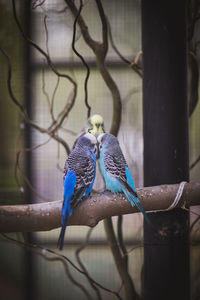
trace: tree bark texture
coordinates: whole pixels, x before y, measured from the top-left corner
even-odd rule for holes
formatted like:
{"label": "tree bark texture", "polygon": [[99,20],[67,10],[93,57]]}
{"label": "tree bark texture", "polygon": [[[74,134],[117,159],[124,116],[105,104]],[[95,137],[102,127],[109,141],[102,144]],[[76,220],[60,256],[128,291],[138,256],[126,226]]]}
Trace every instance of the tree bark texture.
{"label": "tree bark texture", "polygon": [[[61,226],[61,215],[62,201],[54,201],[35,204],[6,206],[0,206],[0,232],[21,232],[44,231],[52,230]],[[138,212],[137,207],[132,207],[123,194],[114,194],[107,191],[102,193],[93,193],[91,197],[84,201],[74,210],[73,214],[69,219],[68,225],[84,225],[93,227],[98,224],[98,222],[106,218],[123,214],[129,214]],[[173,202],[179,188],[179,184],[174,184],[172,185],[163,185],[136,189],[140,200],[146,212],[151,211],[166,210]],[[187,207],[200,204],[200,182],[193,182],[189,183],[186,183],[181,198],[176,207]]]}

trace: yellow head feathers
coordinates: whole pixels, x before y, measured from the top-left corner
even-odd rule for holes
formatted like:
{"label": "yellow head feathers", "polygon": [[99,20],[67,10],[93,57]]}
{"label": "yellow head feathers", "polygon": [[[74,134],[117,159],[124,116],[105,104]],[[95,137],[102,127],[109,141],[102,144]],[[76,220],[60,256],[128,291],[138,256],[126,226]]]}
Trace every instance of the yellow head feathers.
{"label": "yellow head feathers", "polygon": [[98,124],[103,124],[104,123],[103,119],[101,115],[96,114],[92,116],[91,116],[90,120],[91,124],[100,123]]}
{"label": "yellow head feathers", "polygon": [[104,121],[102,117],[103,116],[101,116],[97,114],[96,114],[92,116],[91,116],[88,121],[89,121],[90,126],[89,124],[88,132],[96,136],[98,136],[100,134],[105,132],[104,127]]}

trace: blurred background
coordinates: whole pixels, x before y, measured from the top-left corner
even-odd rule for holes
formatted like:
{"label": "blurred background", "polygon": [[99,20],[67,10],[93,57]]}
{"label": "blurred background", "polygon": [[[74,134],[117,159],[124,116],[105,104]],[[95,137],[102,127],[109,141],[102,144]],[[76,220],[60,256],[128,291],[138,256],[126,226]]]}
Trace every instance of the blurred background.
{"label": "blurred background", "polygon": [[[31,128],[27,128],[18,109],[9,96],[7,86],[7,64],[4,56],[0,55],[1,72],[0,77],[0,142],[0,204],[15,204],[62,200],[63,188],[63,168],[67,155],[65,148],[47,135]],[[11,1],[0,0],[0,43],[9,56],[12,64],[12,87],[18,101],[26,106],[31,119],[42,127],[48,128],[51,122],[50,104],[53,100],[53,112],[55,119],[65,106],[72,87],[68,80],[56,76],[46,64],[43,56],[32,47],[27,47],[15,23]],[[61,72],[70,75],[78,84],[78,93],[74,106],[59,131],[59,136],[63,138],[71,148],[76,137],[87,120],[87,109],[84,102],[84,83],[86,71],[81,62],[74,54],[71,47],[74,20],[64,1],[33,1],[30,8],[28,1],[15,1],[17,14],[21,24],[27,34],[37,44],[48,53],[56,68]],[[45,259],[44,256],[1,238],[0,243],[0,283],[1,299],[33,299],[37,300],[48,299],[84,299],[82,291],[71,283],[66,273],[64,265],[58,260]],[[119,89],[122,102],[122,118],[118,136],[120,144],[135,180],[136,187],[143,187],[142,85],[142,78],[121,60],[109,43],[109,48],[106,63],[111,74]],[[113,1],[102,1],[105,12],[109,19],[113,39],[119,51],[132,62],[141,49],[141,2],[137,0]],[[120,288],[121,281],[108,246],[102,222],[93,229],[89,244],[80,256],[92,277],[101,284],[117,292]],[[100,114],[104,117],[106,131],[110,130],[113,111],[112,100],[110,92],[96,68],[95,57],[91,50],[84,42],[77,26],[76,48],[83,56],[90,67],[90,76],[88,84],[88,101],[91,106],[91,114]],[[129,269],[137,291],[141,293],[142,283],[141,278],[143,262],[143,219],[141,214],[124,216],[123,232],[129,255]],[[200,272],[199,222],[193,223],[198,216],[191,213],[191,288],[192,300],[199,294]],[[198,100],[189,122],[190,152],[190,166],[194,163],[200,154],[200,104]],[[89,228],[69,226],[66,232],[64,254],[76,263],[75,251],[85,240]],[[101,24],[95,2],[85,0],[82,14],[88,26],[91,35],[96,41],[101,40]],[[28,236],[28,240],[44,247],[55,250],[59,233],[58,229],[47,232],[34,233]],[[200,181],[200,161],[190,170],[190,181]],[[69,266],[74,277],[90,290],[90,285],[84,276]],[[98,174],[94,190],[102,190],[104,186],[102,180]],[[199,35],[199,22],[197,22],[193,38],[197,43]],[[113,295],[103,291],[104,299],[114,299]],[[22,235],[12,234],[13,238],[23,240]],[[33,151],[24,151],[25,148],[34,148]],[[190,209],[198,213],[198,207]],[[199,63],[199,52],[197,47],[197,59]],[[15,165],[17,157],[19,166]],[[117,219],[113,217],[115,226]]]}

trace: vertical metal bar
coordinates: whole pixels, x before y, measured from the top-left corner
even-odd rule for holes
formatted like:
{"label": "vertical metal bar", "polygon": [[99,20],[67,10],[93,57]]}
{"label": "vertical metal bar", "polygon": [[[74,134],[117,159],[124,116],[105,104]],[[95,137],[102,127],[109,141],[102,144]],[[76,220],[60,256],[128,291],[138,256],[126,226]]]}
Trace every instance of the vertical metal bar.
{"label": "vertical metal bar", "polygon": [[[189,180],[188,153],[188,116],[187,93],[187,56],[186,33],[186,0],[169,1],[151,0],[142,0],[142,39],[144,72],[143,91],[143,119],[144,149],[144,186],[176,183]],[[188,212],[178,209],[168,212],[151,213],[150,217],[155,229],[153,230],[145,223],[144,228],[144,299],[152,300],[171,300],[175,299],[188,300],[189,296],[189,217]]]}
{"label": "vertical metal bar", "polygon": [[[32,104],[31,75],[31,48],[29,44],[25,42],[24,70],[25,78],[24,82],[25,86],[25,91],[24,89],[25,97],[25,105],[28,114],[31,119],[32,117]],[[34,281],[34,255],[29,251],[25,249],[25,274],[26,272],[25,281],[25,299],[30,300],[36,300]],[[31,36],[31,6],[30,8],[31,2],[26,0],[24,3],[24,25],[25,35],[29,37]],[[26,171],[26,175],[30,182],[32,182],[32,154],[29,150],[26,154],[26,161],[25,165]],[[25,148],[31,148],[32,146],[31,132],[31,127],[27,123],[25,126]],[[26,203],[33,203],[33,197],[32,192],[28,186],[27,186],[25,191],[25,195]],[[26,233],[26,241],[29,243],[33,243],[33,233]]]}

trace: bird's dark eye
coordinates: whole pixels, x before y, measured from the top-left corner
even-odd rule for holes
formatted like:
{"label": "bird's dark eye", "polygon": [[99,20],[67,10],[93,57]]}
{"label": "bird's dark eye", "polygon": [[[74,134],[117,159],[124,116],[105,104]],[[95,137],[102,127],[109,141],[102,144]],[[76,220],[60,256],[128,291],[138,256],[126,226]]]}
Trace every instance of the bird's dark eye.
{"label": "bird's dark eye", "polygon": [[100,144],[99,147],[100,150],[102,150],[102,144]]}
{"label": "bird's dark eye", "polygon": [[97,151],[96,147],[95,146],[93,153],[94,151],[94,155]]}

